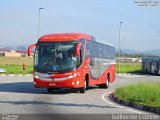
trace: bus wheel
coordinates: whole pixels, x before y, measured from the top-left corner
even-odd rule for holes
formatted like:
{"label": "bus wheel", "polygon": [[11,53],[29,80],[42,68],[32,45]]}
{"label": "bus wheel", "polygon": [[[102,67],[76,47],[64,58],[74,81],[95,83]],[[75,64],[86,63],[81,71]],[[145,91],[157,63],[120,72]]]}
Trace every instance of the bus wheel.
{"label": "bus wheel", "polygon": [[87,83],[85,79],[84,87],[80,88],[80,93],[85,93],[87,87]]}
{"label": "bus wheel", "polygon": [[53,89],[54,88],[47,88],[48,93],[52,93]]}
{"label": "bus wheel", "polygon": [[109,86],[109,75],[106,79],[106,84],[105,82],[104,88],[106,88],[106,90]]}

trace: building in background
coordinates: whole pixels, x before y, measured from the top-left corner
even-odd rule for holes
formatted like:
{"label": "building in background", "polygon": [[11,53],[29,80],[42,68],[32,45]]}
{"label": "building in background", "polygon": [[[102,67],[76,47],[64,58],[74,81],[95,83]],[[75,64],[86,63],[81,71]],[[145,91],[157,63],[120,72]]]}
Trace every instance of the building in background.
{"label": "building in background", "polygon": [[16,51],[12,50],[10,52],[6,51],[4,52],[4,56],[7,57],[21,57],[21,53],[17,53]]}
{"label": "building in background", "polygon": [[0,56],[9,57],[27,57],[28,55],[27,56],[27,51],[25,50],[12,50],[0,49]]}

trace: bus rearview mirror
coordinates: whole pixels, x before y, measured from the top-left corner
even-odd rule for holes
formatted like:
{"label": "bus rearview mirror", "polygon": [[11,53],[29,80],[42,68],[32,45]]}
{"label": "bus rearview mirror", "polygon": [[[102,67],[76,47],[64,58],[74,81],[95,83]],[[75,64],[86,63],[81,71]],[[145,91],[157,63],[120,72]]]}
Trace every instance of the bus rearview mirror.
{"label": "bus rearview mirror", "polygon": [[28,48],[28,56],[31,56],[31,52],[32,48],[36,46],[36,44],[31,44]]}
{"label": "bus rearview mirror", "polygon": [[79,56],[80,54],[80,50],[82,43],[78,43],[76,46],[76,56]]}

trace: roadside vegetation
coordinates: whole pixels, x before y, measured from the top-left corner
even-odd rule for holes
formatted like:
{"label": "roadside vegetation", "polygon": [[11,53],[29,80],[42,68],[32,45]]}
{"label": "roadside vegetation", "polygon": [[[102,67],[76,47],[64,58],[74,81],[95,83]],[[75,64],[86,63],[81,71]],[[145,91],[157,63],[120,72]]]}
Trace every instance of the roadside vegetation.
{"label": "roadside vegetation", "polygon": [[116,72],[119,73],[119,64],[120,66],[120,73],[140,73],[141,71],[141,63],[122,63],[118,64],[117,62],[116,67]]}
{"label": "roadside vegetation", "polygon": [[0,65],[0,68],[3,68],[7,71],[2,74],[31,74],[33,70],[33,66],[26,66],[26,68],[27,69],[23,70],[22,66],[14,65],[8,65],[10,66],[6,65]]}
{"label": "roadside vegetation", "polygon": [[127,86],[118,88],[115,93],[115,96],[119,98],[121,100],[138,104],[146,105],[147,106],[160,108],[160,82],[156,82],[158,83],[142,83],[134,84]]}
{"label": "roadside vegetation", "polygon": [[[1,74],[31,74],[33,70],[33,58],[31,57],[0,57],[0,68],[3,68],[7,71],[3,73],[0,73]],[[26,68],[27,69],[23,70],[22,65],[25,64]]]}

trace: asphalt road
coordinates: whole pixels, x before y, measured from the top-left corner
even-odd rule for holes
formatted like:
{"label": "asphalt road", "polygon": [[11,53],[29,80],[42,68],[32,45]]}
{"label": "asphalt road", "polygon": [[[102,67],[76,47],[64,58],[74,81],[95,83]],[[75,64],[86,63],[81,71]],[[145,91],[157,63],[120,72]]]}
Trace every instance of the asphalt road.
{"label": "asphalt road", "polygon": [[[112,92],[118,87],[129,84],[133,84],[137,82],[160,82],[159,76],[141,75],[120,75],[116,77],[116,82],[112,83],[108,89],[102,89],[95,87],[90,87],[90,89],[84,94],[79,93],[79,91],[71,89],[64,89],[58,90],[51,94],[48,94],[46,89],[38,88],[38,89],[33,87],[32,78],[33,77],[26,76],[18,77],[14,77],[0,76],[0,114],[59,114],[66,115],[70,114],[70,117],[75,117],[71,115],[74,114],[92,114],[95,116],[91,119],[98,117],[94,115],[99,114],[104,114],[102,115],[111,114],[145,114],[146,112],[141,111],[118,105],[114,103],[108,99],[108,95]],[[76,116],[76,119],[78,117],[80,116]],[[43,120],[43,117],[39,117],[42,118]]]}

